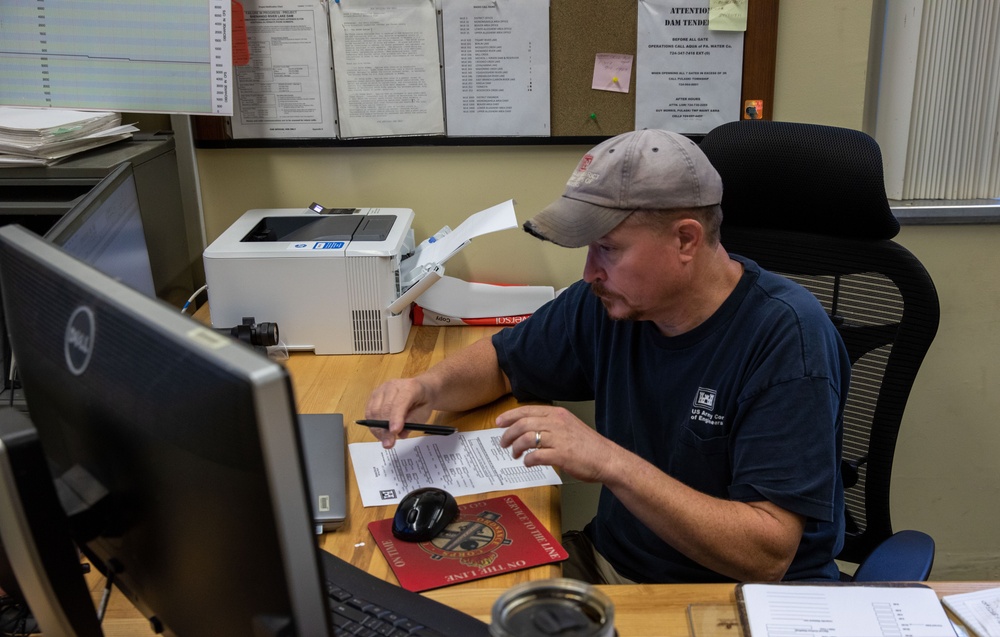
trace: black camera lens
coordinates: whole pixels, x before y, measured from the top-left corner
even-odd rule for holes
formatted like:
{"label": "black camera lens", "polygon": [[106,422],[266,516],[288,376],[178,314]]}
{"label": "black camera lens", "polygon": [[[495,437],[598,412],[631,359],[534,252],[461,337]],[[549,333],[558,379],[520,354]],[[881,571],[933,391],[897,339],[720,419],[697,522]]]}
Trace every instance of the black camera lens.
{"label": "black camera lens", "polygon": [[278,323],[267,322],[263,322],[251,327],[251,341],[253,345],[270,346],[277,345],[279,340]]}
{"label": "black camera lens", "polygon": [[277,323],[269,322],[255,323],[254,317],[244,317],[242,324],[227,328],[214,328],[219,332],[227,334],[249,345],[257,347],[266,347],[278,345],[279,340],[279,332]]}

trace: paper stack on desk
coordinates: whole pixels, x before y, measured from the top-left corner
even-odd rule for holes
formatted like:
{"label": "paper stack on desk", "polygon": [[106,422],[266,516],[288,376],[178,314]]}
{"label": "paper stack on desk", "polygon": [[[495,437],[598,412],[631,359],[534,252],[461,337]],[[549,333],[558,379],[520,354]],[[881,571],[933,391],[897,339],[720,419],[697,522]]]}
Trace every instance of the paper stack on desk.
{"label": "paper stack on desk", "polygon": [[552,286],[500,285],[468,282],[452,277],[445,276],[433,286],[416,299],[413,318],[414,325],[512,325],[529,316],[542,305],[555,297],[555,290]]}
{"label": "paper stack on desk", "polygon": [[120,114],[112,112],[91,112],[46,108],[0,107],[0,166],[50,165],[70,155],[131,137],[138,129],[130,124],[122,126]]}
{"label": "paper stack on desk", "polygon": [[942,597],[943,604],[960,618],[965,626],[972,630],[976,637],[1000,637],[1000,588],[992,588],[984,590],[950,595]]}

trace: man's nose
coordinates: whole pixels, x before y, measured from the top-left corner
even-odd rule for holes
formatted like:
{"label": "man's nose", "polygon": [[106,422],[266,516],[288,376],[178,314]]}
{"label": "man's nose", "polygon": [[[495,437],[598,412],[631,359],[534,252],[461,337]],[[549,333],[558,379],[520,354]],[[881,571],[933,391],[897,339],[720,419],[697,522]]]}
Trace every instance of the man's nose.
{"label": "man's nose", "polygon": [[598,263],[594,253],[593,249],[588,248],[588,251],[583,273],[583,278],[585,282],[592,283],[595,281],[603,281],[606,277],[603,269]]}

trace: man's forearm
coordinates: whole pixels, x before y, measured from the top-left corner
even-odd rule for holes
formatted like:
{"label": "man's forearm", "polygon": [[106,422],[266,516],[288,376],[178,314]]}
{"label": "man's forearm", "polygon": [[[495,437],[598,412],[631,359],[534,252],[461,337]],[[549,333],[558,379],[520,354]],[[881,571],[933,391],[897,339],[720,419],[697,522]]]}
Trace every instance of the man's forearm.
{"label": "man's forearm", "polygon": [[721,574],[740,580],[776,580],[782,577],[793,559],[801,538],[804,522],[799,516],[783,510],[768,502],[746,503],[718,499],[696,491],[674,479],[629,452],[622,450],[631,459],[622,459],[622,469],[616,472],[619,477],[605,482],[621,502],[662,539],[693,560]]}
{"label": "man's forearm", "polygon": [[510,392],[509,382],[499,367],[497,355],[490,338],[486,337],[464,349],[447,357],[418,378],[429,387],[431,397],[430,406],[439,411],[465,411],[488,403]]}

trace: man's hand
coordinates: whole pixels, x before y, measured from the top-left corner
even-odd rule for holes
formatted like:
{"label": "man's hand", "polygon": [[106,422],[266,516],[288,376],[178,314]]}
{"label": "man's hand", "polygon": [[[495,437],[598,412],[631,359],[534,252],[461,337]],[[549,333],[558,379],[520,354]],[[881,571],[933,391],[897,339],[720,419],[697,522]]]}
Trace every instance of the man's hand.
{"label": "man's hand", "polygon": [[392,380],[377,387],[371,395],[365,409],[365,418],[388,420],[389,429],[371,429],[374,436],[380,439],[384,448],[392,448],[397,438],[405,438],[410,432],[402,430],[404,422],[428,422],[433,410],[456,412],[468,410],[488,403],[511,391],[510,386],[499,365],[490,337],[486,337],[449,356],[423,373],[412,378]]}
{"label": "man's hand", "polygon": [[365,418],[387,420],[390,428],[369,428],[373,435],[381,441],[383,447],[387,449],[393,447],[397,439],[406,438],[410,432],[402,428],[405,421],[425,422],[431,414],[432,409],[428,403],[427,389],[418,379],[412,378],[387,381],[375,389],[371,395],[365,409]]}
{"label": "man's hand", "polygon": [[531,450],[524,459],[525,466],[550,465],[558,467],[576,479],[587,482],[604,482],[603,472],[610,466],[608,459],[610,455],[624,450],[594,430],[564,408],[545,405],[529,405],[515,408],[500,415],[496,421],[497,426],[508,429],[501,436],[501,447],[510,448],[514,459]]}

